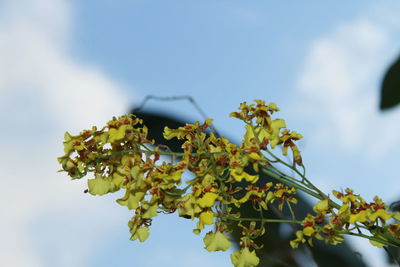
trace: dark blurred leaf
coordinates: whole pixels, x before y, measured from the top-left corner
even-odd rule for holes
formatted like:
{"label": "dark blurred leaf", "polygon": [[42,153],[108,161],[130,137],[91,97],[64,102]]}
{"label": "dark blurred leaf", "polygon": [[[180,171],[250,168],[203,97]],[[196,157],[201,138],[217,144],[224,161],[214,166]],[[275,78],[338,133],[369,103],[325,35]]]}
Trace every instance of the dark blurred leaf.
{"label": "dark blurred leaf", "polygon": [[[400,248],[389,246],[391,247],[387,247],[386,252],[387,250],[387,259],[389,263],[394,264],[399,264],[400,260]],[[399,212],[400,210],[400,200],[398,201],[396,201],[390,204],[389,209],[394,212]]]}
{"label": "dark blurred leaf", "polygon": [[[311,258],[316,262],[318,266],[344,266],[361,267],[366,266],[363,262],[361,258],[346,242],[337,246],[326,245],[324,242],[314,241],[315,246],[311,248],[300,248],[295,250],[290,247],[289,241],[295,238],[293,230],[291,230],[291,234],[285,234],[282,230],[283,224],[271,223],[267,225],[267,234],[256,242],[259,244],[264,244],[264,248],[258,252],[261,261],[259,267],[296,266],[307,266],[310,264],[304,263],[304,259]],[[157,144],[163,144],[169,146],[171,150],[178,152],[182,151],[181,146],[183,142],[176,139],[170,140],[165,140],[162,134],[164,127],[177,128],[185,125],[182,119],[158,113],[132,110],[131,113],[137,115],[149,129],[149,139],[154,139]],[[304,218],[307,213],[312,213],[312,207],[300,194],[296,196],[300,203],[292,206],[298,218]],[[259,217],[259,213],[249,206],[243,205],[240,210],[241,214],[245,217]],[[260,185],[270,181],[276,181],[262,173],[259,181]],[[264,218],[279,218],[275,213],[270,210],[264,213]],[[238,227],[234,229],[233,237],[238,245],[240,234]],[[291,215],[284,209],[283,216],[289,217]],[[303,259],[300,265],[299,258]],[[298,255],[303,255],[303,257],[298,257]]]}
{"label": "dark blurred leaf", "polygon": [[391,211],[398,211],[396,212],[400,211],[400,200],[398,201],[396,201],[390,204],[390,207],[389,207]]}
{"label": "dark blurred leaf", "polygon": [[400,248],[389,246],[391,247],[387,247],[386,249],[388,253],[387,254],[387,259],[389,263],[394,264],[399,264],[400,260]]}
{"label": "dark blurred leaf", "polygon": [[386,73],[382,85],[381,92],[380,109],[385,110],[393,107],[400,103],[400,57],[390,67]]}
{"label": "dark blurred leaf", "polygon": [[131,113],[134,114],[143,120],[143,124],[147,126],[149,130],[148,138],[155,140],[156,144],[163,144],[168,146],[172,151],[177,152],[181,152],[182,150],[181,145],[182,147],[183,141],[181,140],[177,140],[176,138],[169,140],[164,139],[163,135],[164,127],[167,126],[170,128],[175,129],[179,127],[186,125],[181,118],[178,118],[164,114],[157,113],[153,112],[145,112],[132,110]]}

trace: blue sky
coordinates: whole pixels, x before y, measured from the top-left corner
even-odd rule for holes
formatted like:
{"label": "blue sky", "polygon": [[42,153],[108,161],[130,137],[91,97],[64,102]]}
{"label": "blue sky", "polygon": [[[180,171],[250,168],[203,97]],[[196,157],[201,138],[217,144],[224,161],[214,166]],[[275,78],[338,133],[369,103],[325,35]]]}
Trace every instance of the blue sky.
{"label": "blue sky", "polygon": [[[149,240],[144,243],[130,242],[127,224],[131,213],[115,203],[116,196],[98,198],[83,194],[85,182],[71,182],[64,174],[56,173],[58,168],[55,158],[62,153],[61,141],[65,131],[76,132],[93,125],[102,125],[114,115],[123,114],[149,94],[161,96],[191,95],[215,122],[218,129],[236,140],[242,137],[242,125],[227,115],[242,102],[260,98],[278,103],[282,110],[278,116],[286,119],[289,127],[302,133],[305,139],[300,143],[309,177],[324,190],[351,187],[370,200],[376,193],[389,202],[399,198],[398,183],[397,152],[400,148],[400,112],[398,108],[382,114],[377,110],[379,86],[385,68],[399,53],[400,45],[398,17],[400,6],[395,0],[378,4],[374,1],[337,1],[328,4],[318,1],[275,3],[264,1],[122,1],[0,0],[0,117],[3,123],[0,139],[2,149],[0,185],[3,190],[0,199],[1,223],[0,266],[159,266],[230,266],[229,253],[209,253],[204,250],[202,239],[190,233],[195,223],[179,219],[175,215],[161,216],[154,221]],[[150,102],[148,107],[179,115],[190,120],[202,119],[188,102],[172,103]],[[384,266],[380,250],[370,248],[368,241],[352,240],[371,266]]]}

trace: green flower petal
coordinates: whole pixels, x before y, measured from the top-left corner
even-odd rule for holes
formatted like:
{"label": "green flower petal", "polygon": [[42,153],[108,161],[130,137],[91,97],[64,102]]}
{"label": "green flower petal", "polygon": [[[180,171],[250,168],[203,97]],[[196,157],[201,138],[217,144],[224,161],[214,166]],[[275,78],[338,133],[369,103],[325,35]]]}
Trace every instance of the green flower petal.
{"label": "green flower petal", "polygon": [[149,231],[148,227],[141,227],[143,228],[139,228],[131,238],[130,240],[135,241],[133,240],[139,239],[140,242],[143,242],[148,238],[149,234],[148,229]]}
{"label": "green flower petal", "polygon": [[207,233],[203,240],[205,245],[205,249],[209,251],[209,252],[214,251],[225,251],[229,249],[231,245],[231,243],[228,239],[223,233],[219,232],[213,233],[214,232],[210,232],[208,233]]}
{"label": "green flower petal", "polygon": [[108,142],[112,143],[119,140],[123,139],[125,137],[125,133],[128,126],[129,125],[123,125],[118,128],[119,129],[112,128],[108,131],[109,137]]}
{"label": "green flower petal", "polygon": [[144,208],[147,208],[146,212],[142,215],[142,218],[148,219],[154,217],[158,215],[157,213],[158,207],[157,203],[156,203],[151,206],[147,207],[147,205],[143,205]]}
{"label": "green flower petal", "polygon": [[236,267],[254,267],[258,265],[259,263],[259,259],[256,255],[254,251],[250,252],[248,248],[244,248],[239,251],[235,251],[231,256],[231,260],[232,264]]}
{"label": "green flower petal", "polygon": [[94,179],[89,179],[88,181],[88,185],[89,193],[93,195],[102,195],[106,194],[112,190],[113,186],[108,178],[96,178]]}
{"label": "green flower petal", "polygon": [[116,200],[116,202],[123,206],[127,206],[130,209],[137,209],[139,205],[138,204],[143,198],[145,194],[144,192],[140,192],[140,191],[132,193],[130,190],[127,190],[125,195],[123,198]]}

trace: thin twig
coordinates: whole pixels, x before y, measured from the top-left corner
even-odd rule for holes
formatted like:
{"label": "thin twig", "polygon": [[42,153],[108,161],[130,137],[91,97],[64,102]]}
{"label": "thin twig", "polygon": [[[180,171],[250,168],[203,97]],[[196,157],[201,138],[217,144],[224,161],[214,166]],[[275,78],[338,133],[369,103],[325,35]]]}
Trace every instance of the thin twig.
{"label": "thin twig", "polygon": [[[180,96],[176,96],[162,97],[151,95],[147,95],[143,100],[141,104],[132,111],[140,111],[145,105],[149,100],[167,101],[171,101],[186,100],[190,102],[199,113],[200,113],[204,120],[206,120],[209,118],[206,114],[197,103],[192,96],[186,95]],[[221,137],[220,136],[218,132],[212,123],[210,126],[211,129],[217,137]]]}

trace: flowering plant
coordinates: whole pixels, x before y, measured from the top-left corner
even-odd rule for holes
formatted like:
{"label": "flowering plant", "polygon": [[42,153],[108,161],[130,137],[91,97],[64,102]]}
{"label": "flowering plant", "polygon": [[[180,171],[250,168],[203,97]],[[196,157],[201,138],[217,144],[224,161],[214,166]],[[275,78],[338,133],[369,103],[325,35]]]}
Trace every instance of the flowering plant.
{"label": "flowering plant", "polygon": [[[64,150],[65,154],[57,160],[72,179],[80,179],[93,172],[94,178],[88,179],[88,192],[93,195],[103,195],[124,189],[125,195],[116,202],[134,211],[134,215],[128,223],[132,240],[146,241],[152,221],[159,213],[177,213],[180,217],[197,221],[194,233],[198,234],[208,225],[212,226],[211,231],[207,232],[204,238],[205,249],[209,251],[227,251],[231,245],[229,235],[232,231],[232,224],[241,229],[240,248],[231,255],[232,264],[237,267],[251,267],[260,264],[256,251],[262,247],[255,239],[266,234],[265,223],[291,223],[299,226],[294,239],[290,241],[290,246],[296,248],[303,243],[313,244],[313,239],[323,240],[327,243],[335,245],[343,242],[345,234],[368,239],[372,245],[379,247],[388,246],[400,247],[400,212],[390,212],[385,204],[379,197],[375,197],[372,202],[368,202],[349,188],[343,192],[332,190],[332,195],[324,193],[311,182],[306,176],[301,154],[296,142],[303,137],[298,132],[287,130],[284,119],[273,119],[272,115],[280,110],[274,103],[267,104],[261,100],[255,100],[253,104],[241,103],[238,112],[232,112],[230,115],[244,122],[245,134],[240,146],[210,131],[212,119],[207,119],[202,125],[198,122],[174,129],[165,127],[163,135],[166,140],[176,138],[184,141],[182,146],[183,152],[174,152],[164,145],[158,145],[152,140],[148,140],[148,128],[142,124],[142,120],[133,115],[123,116],[111,120],[101,130],[94,127],[75,136],[65,133]],[[296,219],[292,206],[297,204],[296,192],[301,191],[316,200],[312,213],[301,220]],[[279,211],[289,209],[292,219],[280,219],[264,218],[263,211],[275,206]],[[243,217],[237,208],[248,203],[261,215],[254,218]],[[281,147],[282,156],[287,156],[290,149],[291,158],[288,162],[280,158],[274,151]],[[266,182],[258,178],[262,172],[279,182]],[[295,174],[290,175],[282,171],[280,167],[284,167]],[[182,184],[186,173],[191,173],[190,177]],[[161,156],[168,156],[169,160],[162,160]]]}

